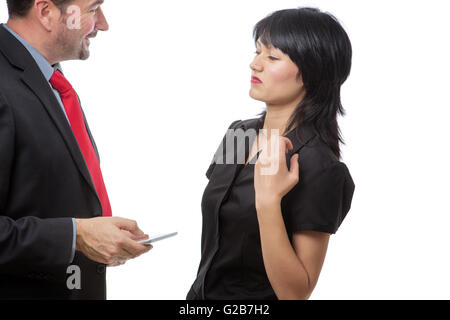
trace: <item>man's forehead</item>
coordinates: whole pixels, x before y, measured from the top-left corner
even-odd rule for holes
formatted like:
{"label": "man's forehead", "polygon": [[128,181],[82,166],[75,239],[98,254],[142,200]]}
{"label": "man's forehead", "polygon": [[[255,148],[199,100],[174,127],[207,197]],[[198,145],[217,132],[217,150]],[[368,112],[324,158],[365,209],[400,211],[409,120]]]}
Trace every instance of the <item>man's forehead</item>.
{"label": "man's forehead", "polygon": [[78,5],[85,8],[91,8],[96,6],[101,5],[104,3],[104,0],[73,0],[72,3],[74,5]]}
{"label": "man's forehead", "polygon": [[94,7],[98,5],[100,5],[104,3],[104,0],[88,0],[89,3],[88,4],[89,7]]}

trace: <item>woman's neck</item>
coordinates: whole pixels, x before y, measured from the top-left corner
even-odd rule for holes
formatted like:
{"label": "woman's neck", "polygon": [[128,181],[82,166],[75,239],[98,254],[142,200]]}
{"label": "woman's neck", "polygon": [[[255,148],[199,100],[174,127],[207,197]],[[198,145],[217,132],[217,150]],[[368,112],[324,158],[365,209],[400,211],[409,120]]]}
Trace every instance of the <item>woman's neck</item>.
{"label": "woman's neck", "polygon": [[267,134],[270,135],[272,130],[279,130],[279,135],[284,135],[288,125],[289,120],[294,111],[299,103],[287,105],[284,106],[267,104],[266,113],[263,129],[267,129]]}

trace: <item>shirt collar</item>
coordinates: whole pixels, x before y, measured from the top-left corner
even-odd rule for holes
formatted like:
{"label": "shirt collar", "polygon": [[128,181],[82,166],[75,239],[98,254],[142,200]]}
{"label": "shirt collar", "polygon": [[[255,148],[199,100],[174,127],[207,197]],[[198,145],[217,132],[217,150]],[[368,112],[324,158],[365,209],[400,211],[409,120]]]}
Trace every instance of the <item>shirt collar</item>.
{"label": "shirt collar", "polygon": [[[285,135],[291,142],[294,148],[287,153],[289,157],[296,153],[305,145],[314,138],[317,134],[317,132],[312,124],[301,124],[289,132]],[[264,116],[261,116],[260,118],[244,121],[237,127],[245,130],[252,129],[258,130],[263,128],[264,122]]]}
{"label": "shirt collar", "polygon": [[291,142],[294,148],[287,153],[289,157],[296,153],[298,153],[300,149],[314,138],[317,134],[317,132],[312,124],[301,124],[295,128],[285,135]]}
{"label": "shirt collar", "polygon": [[49,63],[40,52],[36,49],[19,35],[11,29],[5,24],[1,25],[9,32],[26,48],[33,58],[44,76],[47,81],[51,81],[50,80],[55,70],[62,71],[60,64],[58,63],[52,66]]}

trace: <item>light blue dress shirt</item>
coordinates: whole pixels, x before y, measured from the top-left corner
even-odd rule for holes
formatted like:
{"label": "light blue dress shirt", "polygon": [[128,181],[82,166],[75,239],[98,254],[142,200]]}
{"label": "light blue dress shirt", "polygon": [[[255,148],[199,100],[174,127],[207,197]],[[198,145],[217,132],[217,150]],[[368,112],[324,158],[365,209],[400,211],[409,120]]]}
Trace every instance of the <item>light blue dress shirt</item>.
{"label": "light blue dress shirt", "polygon": [[[22,37],[12,30],[5,24],[1,25],[14,36],[29,52],[34,59],[42,73],[48,84],[52,90],[60,106],[62,111],[68,120],[65,109],[60,96],[57,90],[53,89],[50,83],[50,80],[55,70],[59,69],[62,73],[61,65],[58,63],[53,66],[51,66],[47,60],[43,57],[41,53],[26,41]],[[69,263],[72,262],[75,254],[76,246],[76,225],[75,218],[72,219],[73,225],[73,239],[71,257]]]}

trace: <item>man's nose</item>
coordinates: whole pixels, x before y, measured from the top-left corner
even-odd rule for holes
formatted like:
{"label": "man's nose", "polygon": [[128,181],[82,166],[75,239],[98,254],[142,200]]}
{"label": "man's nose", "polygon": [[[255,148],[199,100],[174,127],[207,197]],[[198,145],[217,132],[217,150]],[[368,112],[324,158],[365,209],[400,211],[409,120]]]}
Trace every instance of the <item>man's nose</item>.
{"label": "man's nose", "polygon": [[101,8],[98,8],[97,14],[98,18],[97,20],[96,27],[97,30],[106,31],[109,29],[109,26],[107,21],[105,17]]}

